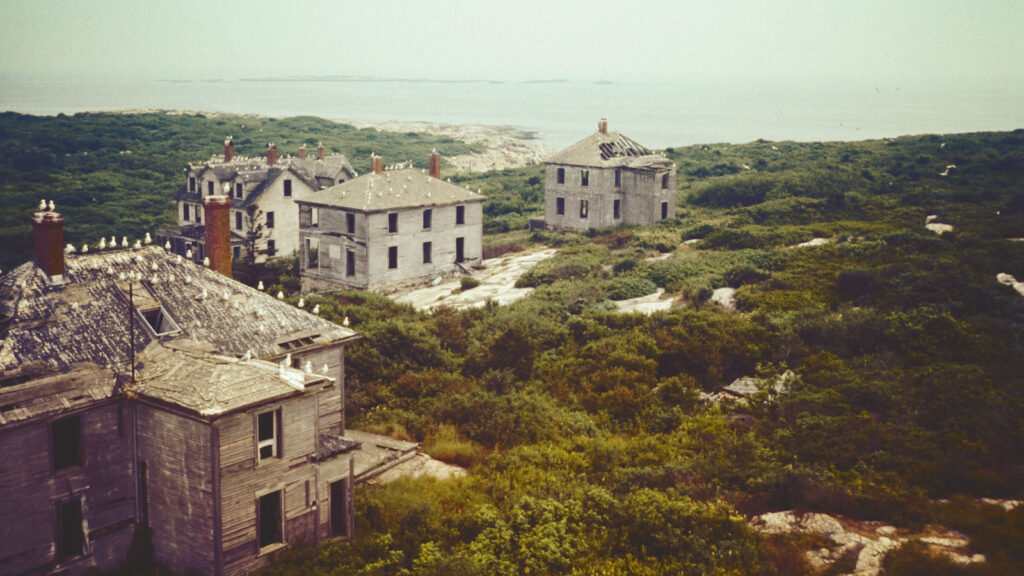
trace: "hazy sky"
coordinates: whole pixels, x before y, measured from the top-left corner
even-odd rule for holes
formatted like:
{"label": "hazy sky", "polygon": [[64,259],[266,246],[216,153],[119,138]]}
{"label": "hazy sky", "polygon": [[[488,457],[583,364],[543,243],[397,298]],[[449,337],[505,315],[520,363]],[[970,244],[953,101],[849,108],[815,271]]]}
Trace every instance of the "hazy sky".
{"label": "hazy sky", "polygon": [[558,78],[593,80],[682,80],[707,76],[783,78],[919,79],[971,83],[994,89],[1020,89],[1024,84],[1024,0],[986,1],[817,0],[764,2],[691,0],[554,2],[499,0],[409,0],[238,2],[219,0],[196,2],[186,0],[26,1],[0,0],[0,75],[109,74],[177,79],[200,79],[308,75],[365,75],[411,78],[519,80]]}

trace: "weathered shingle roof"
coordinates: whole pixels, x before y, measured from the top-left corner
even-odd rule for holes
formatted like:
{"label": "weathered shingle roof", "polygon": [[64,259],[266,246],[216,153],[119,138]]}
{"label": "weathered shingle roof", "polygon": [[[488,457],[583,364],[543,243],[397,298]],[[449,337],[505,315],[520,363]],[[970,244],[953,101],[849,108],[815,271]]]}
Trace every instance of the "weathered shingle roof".
{"label": "weathered shingle roof", "polygon": [[[141,273],[143,279],[132,284],[137,308],[147,300],[160,304],[181,330],[162,339],[178,335],[208,343],[221,353],[240,356],[248,351],[255,357],[274,357],[295,348],[290,343],[302,337],[305,347],[358,338],[355,332],[327,321],[155,246],[136,250],[114,250],[67,257],[64,284],[52,285],[35,263],[26,263],[0,277],[0,376],[17,376],[29,369],[38,375],[56,371],[66,372],[82,362],[124,372],[130,359],[128,294],[129,278]],[[158,338],[148,328],[145,321],[136,316],[134,348],[138,354]]]}
{"label": "weathered shingle roof", "polygon": [[[326,155],[324,159],[288,157],[281,159],[272,166],[267,163],[265,157],[251,158],[237,155],[229,162],[224,162],[223,157],[215,155],[206,163],[199,165],[192,165],[191,168],[199,178],[208,171],[213,171],[219,181],[223,182],[241,179],[249,190],[240,206],[247,206],[257,201],[265,190],[285,172],[289,172],[315,190],[320,188],[323,183],[328,181],[332,184],[340,179],[348,180],[356,177],[356,173],[344,155]],[[204,194],[199,188],[194,192],[189,192],[186,185],[181,187],[175,195],[177,201],[186,200],[201,201]]]}
{"label": "weathered shingle roof", "polygon": [[384,171],[380,174],[371,173],[329,188],[318,191],[297,202],[323,206],[336,207],[365,212],[372,212],[424,206],[437,206],[479,201],[483,201],[486,197],[435,178],[414,169]]}
{"label": "weathered shingle roof", "polygon": [[545,162],[552,164],[566,164],[579,166],[606,167],[625,166],[623,167],[639,168],[655,166],[662,167],[668,164],[669,160],[665,157],[650,150],[631,139],[616,132],[610,131],[606,133],[597,132],[550,156]]}

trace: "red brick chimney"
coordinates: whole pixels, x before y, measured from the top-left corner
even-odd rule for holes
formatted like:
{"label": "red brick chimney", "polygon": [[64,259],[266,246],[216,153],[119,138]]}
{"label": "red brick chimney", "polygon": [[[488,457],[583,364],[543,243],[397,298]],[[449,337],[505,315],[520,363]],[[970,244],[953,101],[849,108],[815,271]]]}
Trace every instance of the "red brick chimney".
{"label": "red brick chimney", "polygon": [[324,146],[321,141],[318,145],[318,150],[317,148],[318,157],[321,161],[325,159],[325,150]]}
{"label": "red brick chimney", "polygon": [[429,157],[429,169],[428,171],[430,176],[437,179],[441,179],[441,155],[434,150]]}
{"label": "red brick chimney", "polygon": [[65,268],[63,233],[64,220],[60,214],[55,212],[36,212],[31,219],[33,231],[33,240],[36,264],[53,280],[61,281]]}
{"label": "red brick chimney", "polygon": [[278,152],[277,148],[275,144],[268,144],[266,155],[267,163],[270,167],[276,164],[278,159]]}
{"label": "red brick chimney", "polygon": [[307,150],[305,145],[303,144],[299,149],[299,157],[302,161],[303,160],[307,159]]}
{"label": "red brick chimney", "polygon": [[230,278],[232,277],[231,266],[232,251],[231,246],[230,217],[231,198],[225,194],[204,197],[204,211],[205,227],[204,231],[205,253],[210,260],[210,268]]}
{"label": "red brick chimney", "polygon": [[383,157],[376,155],[371,155],[371,170],[378,174],[382,174],[384,169],[383,166]]}
{"label": "red brick chimney", "polygon": [[233,138],[230,136],[228,136],[224,143],[224,162],[229,162],[233,159],[234,155],[234,149]]}
{"label": "red brick chimney", "polygon": [[602,134],[607,134],[608,123],[606,118],[601,118],[598,124],[598,132]]}

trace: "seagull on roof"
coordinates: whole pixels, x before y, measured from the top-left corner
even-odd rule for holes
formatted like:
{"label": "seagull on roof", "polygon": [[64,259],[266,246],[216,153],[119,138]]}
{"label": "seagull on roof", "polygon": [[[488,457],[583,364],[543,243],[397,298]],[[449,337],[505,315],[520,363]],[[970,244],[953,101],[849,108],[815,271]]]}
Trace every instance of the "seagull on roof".
{"label": "seagull on roof", "polygon": [[148,245],[152,243],[152,239],[150,233],[146,232],[144,240],[144,244]]}
{"label": "seagull on roof", "polygon": [[300,297],[299,301],[298,302],[298,307],[300,308],[304,308],[305,304],[305,301],[303,297]]}
{"label": "seagull on roof", "polygon": [[126,236],[125,236],[121,238],[123,239],[121,244],[122,248],[127,249],[129,246],[128,240]]}
{"label": "seagull on roof", "polygon": [[65,248],[65,252],[68,253],[75,253],[76,251],[75,247],[72,244],[68,243]]}
{"label": "seagull on roof", "polygon": [[250,361],[252,358],[252,354],[251,350],[247,350],[243,356],[242,357],[242,361]]}
{"label": "seagull on roof", "polygon": [[204,257],[203,261],[203,265],[207,267],[211,266],[210,265],[210,261],[209,257]]}
{"label": "seagull on roof", "polygon": [[133,246],[132,245],[133,250],[136,250],[141,249],[142,245],[141,241],[140,240],[136,240]]}
{"label": "seagull on roof", "polygon": [[317,314],[317,316],[320,312],[320,309],[319,304],[316,304],[312,310],[313,314]]}
{"label": "seagull on roof", "polygon": [[262,291],[265,289],[262,280],[260,280],[258,284],[258,290]]}
{"label": "seagull on roof", "polygon": [[348,327],[350,323],[349,318],[348,316],[345,316],[342,323],[343,326]]}
{"label": "seagull on roof", "polygon": [[278,290],[277,297],[279,300],[283,300],[284,298],[284,296],[283,291]]}
{"label": "seagull on roof", "polygon": [[55,205],[53,201],[54,200],[50,200],[48,204],[49,211],[55,211]]}
{"label": "seagull on roof", "polygon": [[88,253],[88,244],[83,244],[81,252],[82,254]]}
{"label": "seagull on roof", "polygon": [[105,238],[101,238],[100,242],[99,242],[98,247],[101,251],[102,250],[106,249],[106,243]]}
{"label": "seagull on roof", "polygon": [[47,204],[45,200],[41,198],[38,208],[39,211],[45,211],[47,208]]}
{"label": "seagull on roof", "polygon": [[109,243],[109,247],[112,249],[116,248],[117,243],[116,241],[116,237],[112,235]]}
{"label": "seagull on roof", "polygon": [[191,249],[187,249],[186,254],[185,253],[186,258],[191,259],[193,258],[193,254]]}

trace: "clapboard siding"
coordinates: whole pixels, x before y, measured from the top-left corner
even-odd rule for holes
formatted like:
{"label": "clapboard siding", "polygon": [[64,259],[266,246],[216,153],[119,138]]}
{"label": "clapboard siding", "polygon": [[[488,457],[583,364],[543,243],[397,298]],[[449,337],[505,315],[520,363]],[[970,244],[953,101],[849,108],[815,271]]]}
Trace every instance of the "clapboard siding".
{"label": "clapboard siding", "polygon": [[318,420],[318,428],[322,432],[342,435],[344,424],[344,346],[339,346],[322,348],[305,354],[300,358],[303,364],[308,360],[319,374],[325,364],[328,368],[327,375],[335,380],[335,384],[331,387],[323,390],[319,395]]}

